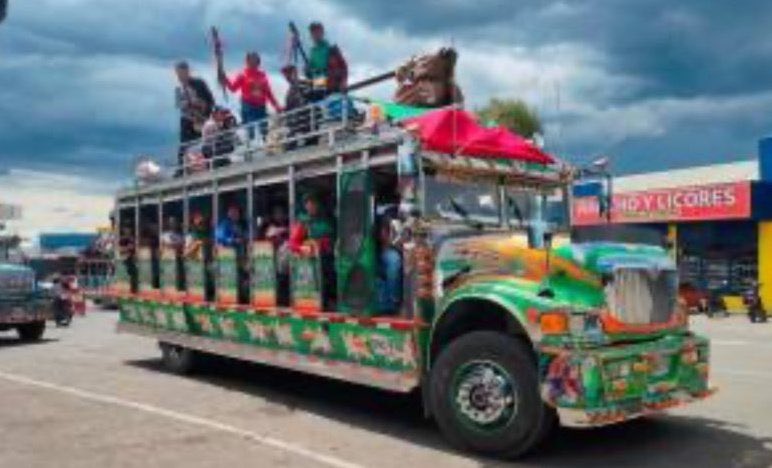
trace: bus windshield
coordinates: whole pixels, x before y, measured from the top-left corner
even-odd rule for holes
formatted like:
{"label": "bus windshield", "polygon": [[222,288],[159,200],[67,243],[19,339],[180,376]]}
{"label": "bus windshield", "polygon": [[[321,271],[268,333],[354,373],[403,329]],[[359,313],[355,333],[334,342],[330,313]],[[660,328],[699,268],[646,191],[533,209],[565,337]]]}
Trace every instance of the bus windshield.
{"label": "bus windshield", "polygon": [[426,208],[428,217],[480,225],[501,226],[500,196],[498,186],[492,183],[484,183],[475,184],[465,181],[456,181],[436,175],[426,175],[425,186]]}
{"label": "bus windshield", "polygon": [[561,190],[543,192],[519,187],[510,187],[505,190],[505,208],[507,216],[507,224],[510,229],[526,230],[532,246],[540,247],[545,232],[567,232],[569,228],[569,221],[566,204]]}

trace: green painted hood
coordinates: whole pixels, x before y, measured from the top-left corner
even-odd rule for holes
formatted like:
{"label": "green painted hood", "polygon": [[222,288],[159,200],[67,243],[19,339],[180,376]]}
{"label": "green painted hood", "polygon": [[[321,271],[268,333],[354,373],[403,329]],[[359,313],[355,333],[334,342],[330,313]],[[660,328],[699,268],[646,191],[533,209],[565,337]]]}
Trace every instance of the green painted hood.
{"label": "green painted hood", "polygon": [[622,267],[668,269],[676,268],[672,260],[664,249],[652,246],[615,243],[573,243],[554,248],[550,254],[548,271],[546,250],[530,249],[518,243],[510,236],[482,236],[449,241],[439,250],[438,273],[442,279],[458,277],[458,281],[452,281],[444,291],[450,299],[458,293],[469,295],[474,292],[489,298],[500,293],[510,303],[518,296],[535,305],[539,309],[564,307],[574,310],[593,309],[605,306],[604,277],[611,274],[615,268]]}

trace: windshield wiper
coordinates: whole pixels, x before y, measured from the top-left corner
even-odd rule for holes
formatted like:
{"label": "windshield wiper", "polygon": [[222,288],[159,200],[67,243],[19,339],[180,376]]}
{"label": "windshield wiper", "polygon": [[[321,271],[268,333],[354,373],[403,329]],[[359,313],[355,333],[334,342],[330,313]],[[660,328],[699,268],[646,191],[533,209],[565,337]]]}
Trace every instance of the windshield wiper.
{"label": "windshield wiper", "polygon": [[513,199],[511,195],[507,195],[507,202],[509,207],[511,208],[517,219],[519,226],[524,226],[524,216],[517,202]]}
{"label": "windshield wiper", "polygon": [[459,215],[466,224],[470,226],[479,230],[483,230],[483,223],[472,219],[468,211],[452,196],[449,196],[449,202],[451,207],[455,213]]}

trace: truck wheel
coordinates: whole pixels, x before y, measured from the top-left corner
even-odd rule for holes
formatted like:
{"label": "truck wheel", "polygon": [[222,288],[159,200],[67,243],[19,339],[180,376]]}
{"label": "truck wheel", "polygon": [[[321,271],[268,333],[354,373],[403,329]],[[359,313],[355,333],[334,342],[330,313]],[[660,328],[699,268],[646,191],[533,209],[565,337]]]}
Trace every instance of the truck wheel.
{"label": "truck wheel", "polygon": [[19,325],[17,328],[17,330],[19,337],[22,341],[29,342],[39,341],[42,337],[44,333],[46,325],[46,321],[38,321]]}
{"label": "truck wheel", "polygon": [[443,434],[458,448],[467,449],[502,458],[515,458],[523,455],[540,443],[549,432],[556,418],[554,412],[545,405],[540,395],[536,364],[531,351],[523,341],[500,333],[487,331],[476,331],[463,336],[450,343],[439,355],[430,375],[430,401],[435,418]]}
{"label": "truck wheel", "polygon": [[162,361],[166,369],[173,373],[182,375],[191,373],[194,369],[196,362],[196,352],[188,348],[164,342],[158,342],[162,353]]}

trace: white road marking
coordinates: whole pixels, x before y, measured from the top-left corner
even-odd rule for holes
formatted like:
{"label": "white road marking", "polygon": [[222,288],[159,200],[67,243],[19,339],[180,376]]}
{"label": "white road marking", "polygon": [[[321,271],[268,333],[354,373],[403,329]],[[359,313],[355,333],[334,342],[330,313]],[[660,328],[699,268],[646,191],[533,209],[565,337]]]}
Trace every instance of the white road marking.
{"label": "white road marking", "polygon": [[0,371],[0,378],[20,384],[42,388],[67,394],[91,401],[127,408],[172,419],[178,421],[236,435],[265,446],[291,453],[318,463],[337,468],[361,468],[361,465],[331,456],[318,453],[299,445],[259,434],[216,421],[187,414],[147,404],[61,385]]}
{"label": "white road marking", "polygon": [[751,377],[759,377],[768,379],[772,379],[772,372],[763,371],[741,370],[729,369],[718,367],[720,368],[713,368],[714,371],[720,375],[729,375]]}
{"label": "white road marking", "polygon": [[721,346],[743,346],[751,344],[751,343],[747,341],[737,340],[729,340],[711,339],[710,342],[711,344]]}

